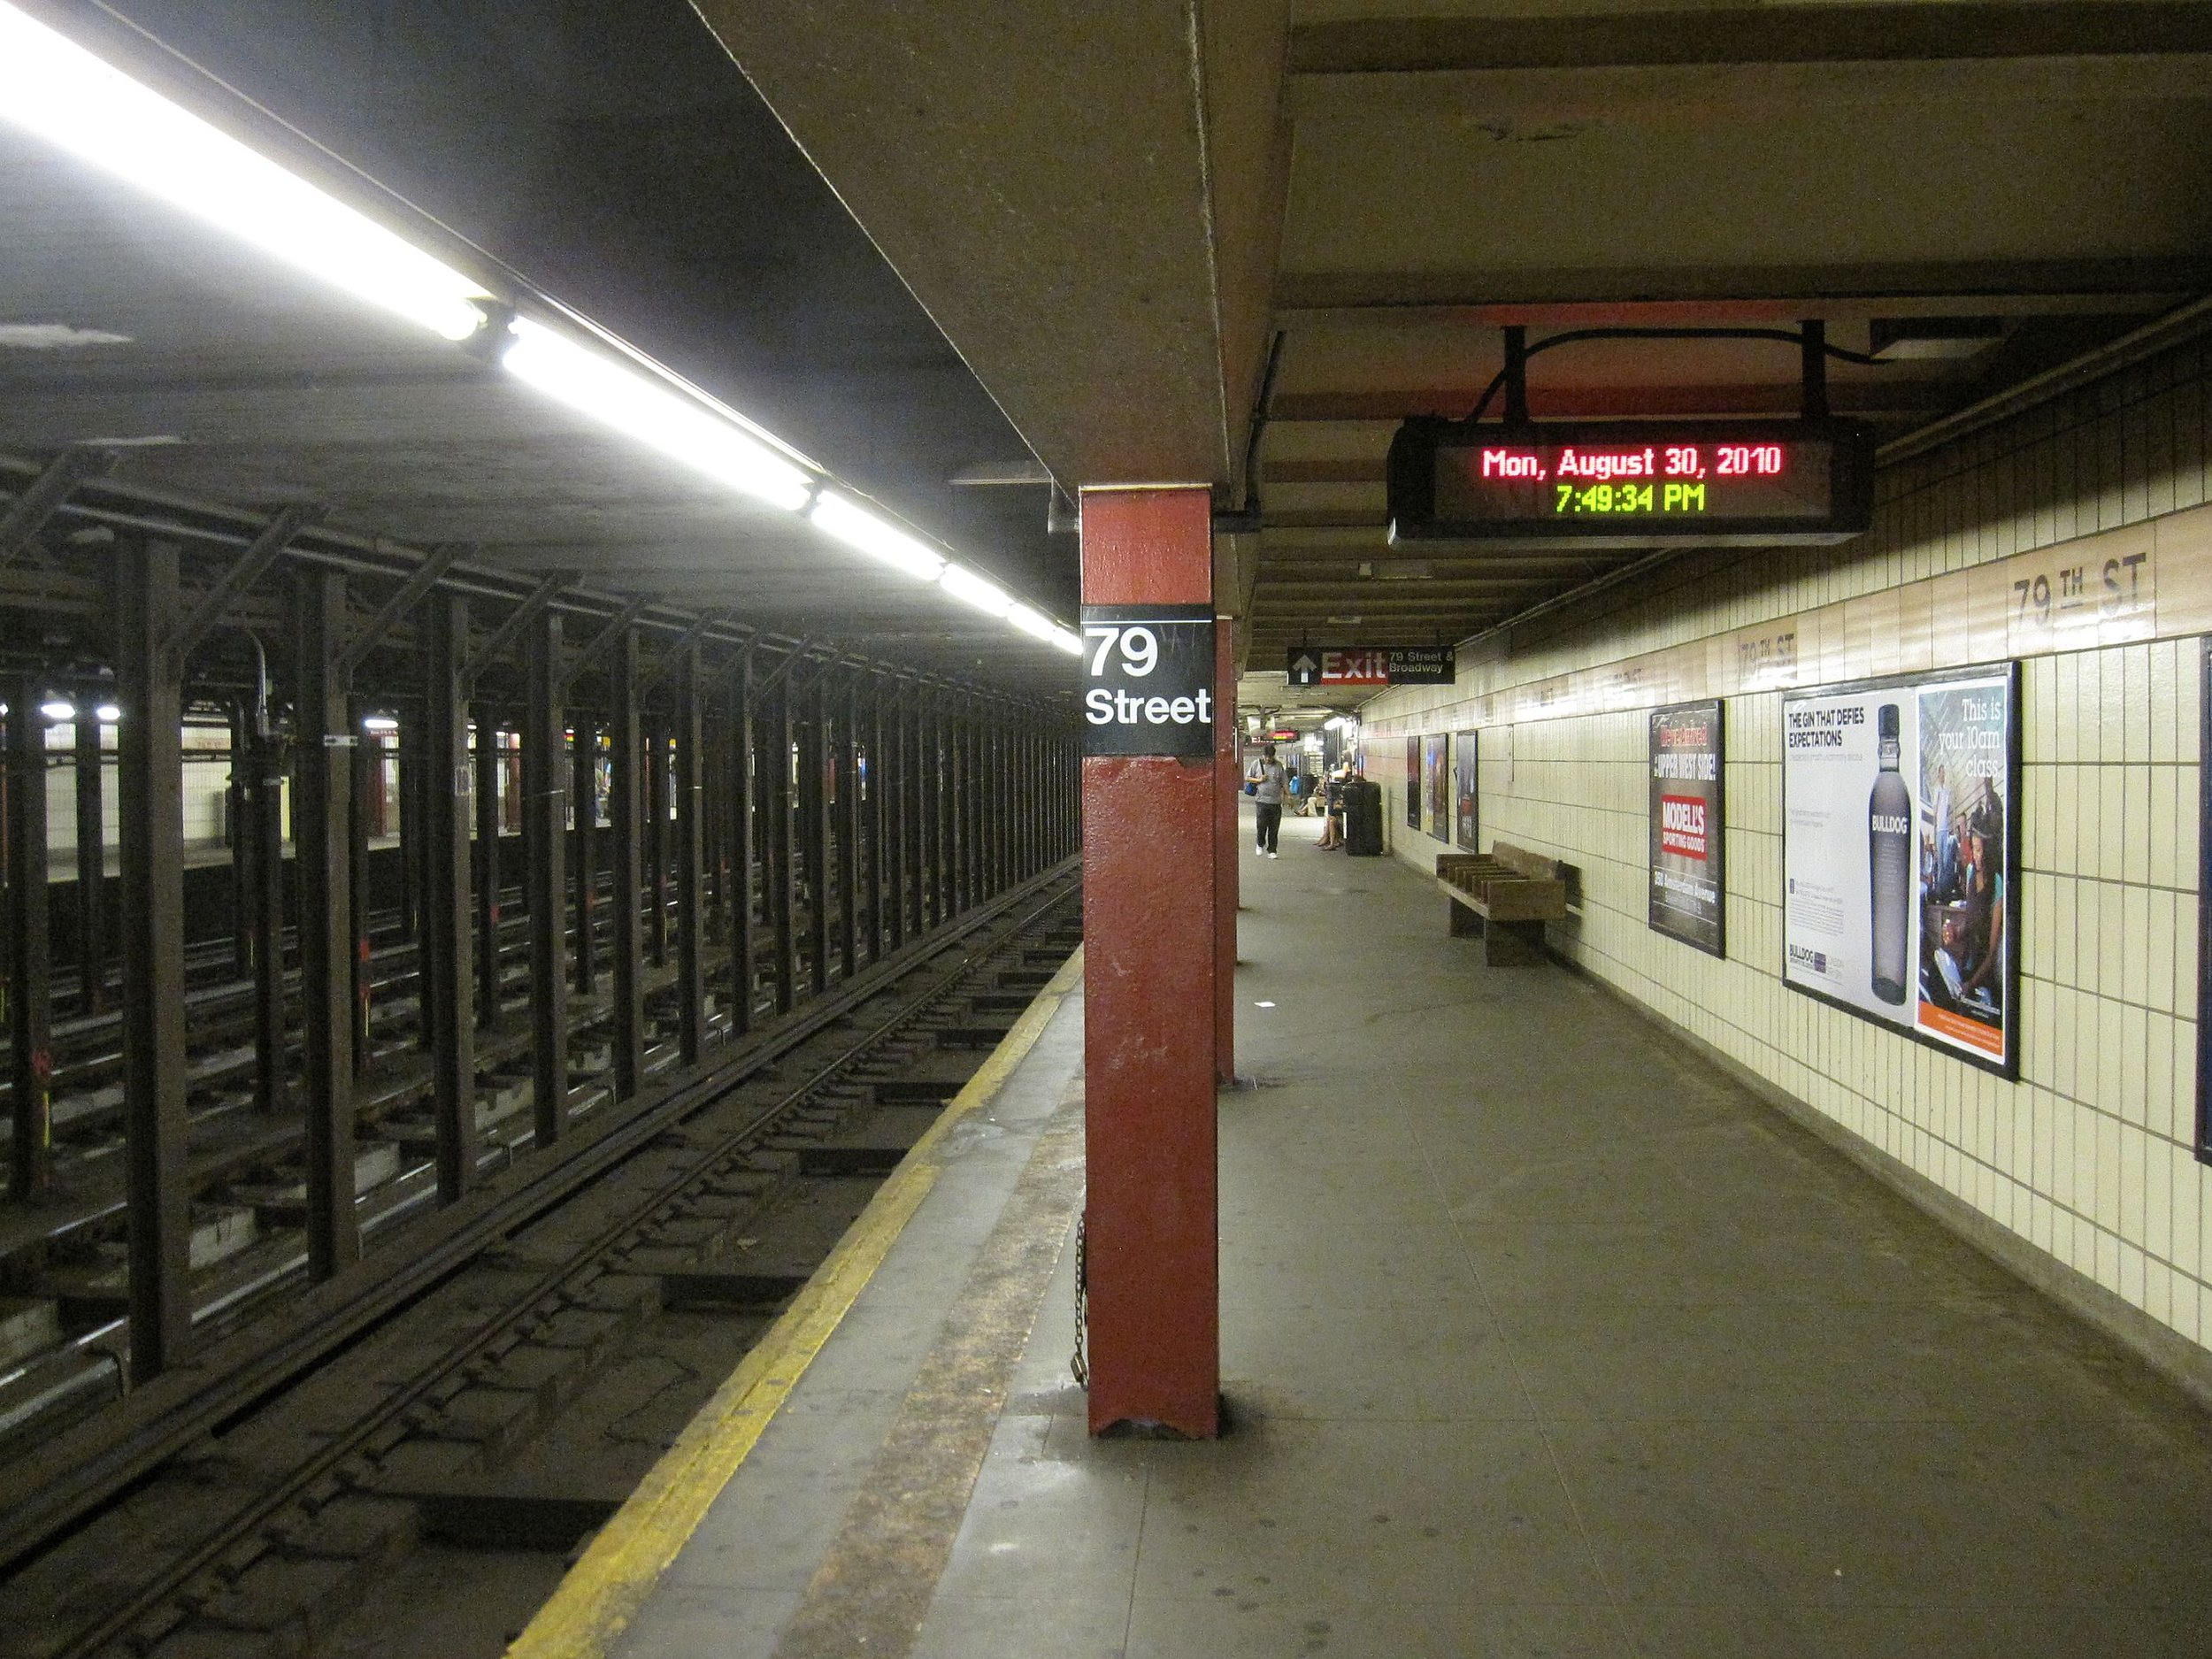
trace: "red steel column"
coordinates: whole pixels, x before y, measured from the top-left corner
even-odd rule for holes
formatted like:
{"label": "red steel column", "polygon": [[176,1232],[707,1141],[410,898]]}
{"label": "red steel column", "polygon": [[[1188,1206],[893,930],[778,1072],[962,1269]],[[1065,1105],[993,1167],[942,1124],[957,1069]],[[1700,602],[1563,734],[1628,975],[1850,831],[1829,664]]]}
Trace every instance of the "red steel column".
{"label": "red steel column", "polygon": [[[1219,1375],[1217,1234],[1216,1018],[1218,811],[1217,759],[1087,756],[1083,762],[1089,1426],[1094,1434],[1121,1425],[1206,1439],[1217,1433]],[[1213,600],[1210,492],[1201,488],[1082,492],[1082,588],[1085,605],[1206,605]],[[1233,705],[1217,711],[1217,726],[1233,718]]]}

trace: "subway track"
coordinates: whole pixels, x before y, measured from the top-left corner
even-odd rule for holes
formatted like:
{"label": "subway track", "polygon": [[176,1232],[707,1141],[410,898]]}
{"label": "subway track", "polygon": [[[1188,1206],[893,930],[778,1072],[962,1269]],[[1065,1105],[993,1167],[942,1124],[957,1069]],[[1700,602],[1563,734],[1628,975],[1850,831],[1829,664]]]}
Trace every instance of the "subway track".
{"label": "subway track", "polygon": [[1013,889],[687,1071],[671,1071],[616,1118],[584,1127],[560,1162],[526,1159],[432,1221],[371,1306],[336,1310],[201,1392],[190,1422],[85,1424],[69,1456],[46,1458],[56,1484],[31,1512],[4,1486],[7,1548],[20,1557],[0,1589],[11,1614],[0,1633],[4,1658],[298,1653],[365,1640],[343,1618],[363,1589],[407,1563],[426,1586],[442,1582],[435,1552],[463,1548],[507,1563],[520,1606],[557,1575],[564,1551],[603,1519],[814,1266],[1079,938],[1079,889],[1065,864]]}
{"label": "subway track", "polygon": [[[0,1358],[0,1457],[121,1388],[125,1298],[120,1015],[111,1010],[56,1023],[54,1033],[54,1197],[36,1207],[0,1206],[0,1273],[16,1292],[14,1338]],[[306,1263],[297,1219],[305,1174],[297,1165],[303,1127],[296,1110],[265,1113],[255,1098],[254,983],[235,978],[229,941],[207,941],[188,960],[189,1122],[195,1153],[188,1185],[195,1207],[195,1324],[237,1320],[277,1292],[295,1288]],[[389,908],[368,916],[360,1085],[354,1104],[363,1229],[373,1236],[419,1214],[435,1196],[428,1148],[435,1133],[419,1119],[431,1079],[420,1051],[419,948]],[[527,922],[518,886],[502,894],[497,954],[502,997],[480,1028],[477,1048],[481,1168],[503,1167],[527,1141]],[[593,1109],[604,1094],[606,1006],[580,995],[571,1002],[569,1028],[577,1111]],[[650,1028],[649,1071],[672,1064],[675,1022],[665,963],[648,963],[644,1004]],[[280,1032],[280,1068],[288,1100],[296,1101],[303,1055],[296,1028]],[[592,927],[602,976],[613,942],[605,872]],[[755,1018],[773,1011],[757,987],[769,952],[757,952]],[[704,967],[717,980],[726,979],[727,951],[709,951]],[[283,1006],[297,1003],[297,967],[282,977]],[[578,932],[572,919],[565,931],[573,963]],[[727,1010],[716,1010],[709,1030],[726,1027]]]}

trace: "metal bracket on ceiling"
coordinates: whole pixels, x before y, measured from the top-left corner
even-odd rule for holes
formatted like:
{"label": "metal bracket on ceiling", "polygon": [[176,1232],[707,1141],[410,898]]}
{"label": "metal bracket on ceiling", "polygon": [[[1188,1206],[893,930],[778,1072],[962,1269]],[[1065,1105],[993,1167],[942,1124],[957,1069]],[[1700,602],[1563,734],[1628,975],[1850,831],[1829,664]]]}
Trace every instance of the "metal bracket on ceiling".
{"label": "metal bracket on ceiling", "polygon": [[340,684],[346,683],[400,618],[411,612],[465,550],[472,550],[469,544],[455,542],[435,547],[339,654],[334,670]]}
{"label": "metal bracket on ceiling", "polygon": [[91,446],[78,446],[65,449],[24,488],[0,518],[0,567],[8,565],[19,552],[28,551],[35,562],[51,567],[52,563],[35,544],[35,539],[80,484],[112,472],[121,458],[117,450]]}
{"label": "metal bracket on ceiling", "polygon": [[632,626],[650,601],[650,595],[635,595],[589,640],[581,648],[571,661],[561,687],[564,696],[574,688],[593,663],[623,632]]}
{"label": "metal bracket on ceiling", "polygon": [[570,579],[567,572],[555,572],[545,577],[476,652],[472,653],[461,671],[460,679],[472,689],[474,681],[492,661],[506,650],[553,600],[565,582]]}
{"label": "metal bracket on ceiling", "polygon": [[274,562],[300,533],[326,516],[326,509],[318,505],[296,504],[281,509],[211,588],[203,595],[195,609],[170,633],[162,648],[173,664],[180,664],[229,608]]}

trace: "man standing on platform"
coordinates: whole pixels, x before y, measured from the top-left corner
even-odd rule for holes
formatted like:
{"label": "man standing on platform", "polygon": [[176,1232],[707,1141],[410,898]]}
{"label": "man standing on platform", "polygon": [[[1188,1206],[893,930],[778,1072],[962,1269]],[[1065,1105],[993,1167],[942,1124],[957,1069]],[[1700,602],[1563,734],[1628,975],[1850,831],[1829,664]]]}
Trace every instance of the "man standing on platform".
{"label": "man standing on platform", "polygon": [[1257,810],[1257,852],[1271,858],[1279,856],[1277,847],[1287,779],[1286,771],[1278,758],[1272,743],[1264,748],[1261,764],[1255,780],[1254,797]]}

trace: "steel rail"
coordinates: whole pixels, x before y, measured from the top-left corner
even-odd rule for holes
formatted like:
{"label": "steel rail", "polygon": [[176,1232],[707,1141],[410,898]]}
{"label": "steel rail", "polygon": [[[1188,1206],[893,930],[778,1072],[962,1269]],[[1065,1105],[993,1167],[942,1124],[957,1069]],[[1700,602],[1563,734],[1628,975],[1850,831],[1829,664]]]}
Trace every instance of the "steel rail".
{"label": "steel rail", "polygon": [[[964,978],[978,958],[965,955],[902,1007],[693,1159],[686,1169],[640,1199],[558,1265],[545,1270],[472,1336],[368,1411],[347,1433],[334,1438],[186,1555],[165,1567],[155,1578],[108,1611],[50,1659],[94,1659],[102,1650],[257,1535],[269,1520],[426,1401],[437,1386],[484,1355],[571,1279],[630,1240],[664,1209],[876,1046],[930,1010]],[[1016,889],[958,926],[961,935],[905,966],[895,979],[927,965],[928,956],[942,954],[1042,887],[1064,882],[1072,871],[1072,860]],[[707,1107],[740,1081],[709,1076],[678,1085],[649,1114],[679,1120]],[[1009,930],[1015,936],[1069,899],[1065,892],[1050,897]],[[550,1200],[510,1225],[523,1225],[558,1201]],[[856,979],[851,1002],[865,1001],[873,992]]]}
{"label": "steel rail", "polygon": [[[419,1224],[419,1249],[375,1272],[368,1267],[306,1293],[303,1306],[267,1318],[195,1356],[193,1365],[146,1385],[0,1474],[0,1570],[4,1570],[257,1398],[294,1379],[320,1359],[462,1267],[503,1236],[570,1197],[668,1127],[739,1085],[856,1006],[953,949],[1035,893],[1071,877],[1079,862],[1070,857],[872,967],[828,996],[818,998],[687,1075],[662,1079],[657,1094],[625,1116],[580,1125],[559,1145],[519,1159],[511,1172]],[[875,1034],[905,1023],[924,1003],[918,1002]],[[933,984],[923,1002],[942,994]]]}

